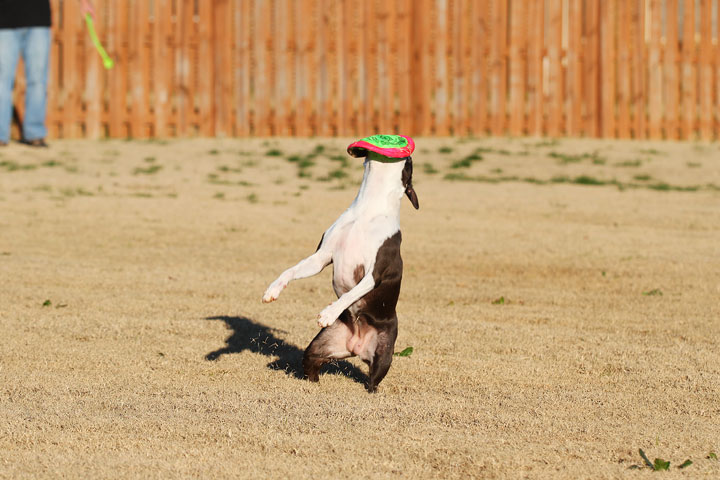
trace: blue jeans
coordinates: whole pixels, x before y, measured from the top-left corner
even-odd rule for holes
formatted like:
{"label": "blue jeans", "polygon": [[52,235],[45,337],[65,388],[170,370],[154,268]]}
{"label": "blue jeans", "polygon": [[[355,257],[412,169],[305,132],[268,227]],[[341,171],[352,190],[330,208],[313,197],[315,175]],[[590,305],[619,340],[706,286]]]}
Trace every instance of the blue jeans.
{"label": "blue jeans", "polygon": [[50,27],[28,27],[12,29],[0,29],[0,141],[8,143],[13,109],[12,96],[15,74],[19,57],[21,54],[25,64],[25,72],[27,87],[25,103],[25,117],[23,123],[23,139],[28,140],[43,139],[47,134],[45,123],[47,95],[48,71],[48,65],[50,45]]}

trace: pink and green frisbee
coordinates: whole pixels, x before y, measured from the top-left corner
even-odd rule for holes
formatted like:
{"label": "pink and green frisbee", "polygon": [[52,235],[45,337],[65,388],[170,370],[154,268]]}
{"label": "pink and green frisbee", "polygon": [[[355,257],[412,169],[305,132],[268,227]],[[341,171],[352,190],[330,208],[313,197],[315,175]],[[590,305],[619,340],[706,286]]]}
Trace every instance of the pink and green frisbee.
{"label": "pink and green frisbee", "polygon": [[350,155],[354,157],[367,157],[373,160],[384,162],[397,162],[410,156],[414,150],[415,146],[414,141],[409,137],[401,135],[382,135],[378,134],[364,138],[353,143],[348,146],[347,150]]}

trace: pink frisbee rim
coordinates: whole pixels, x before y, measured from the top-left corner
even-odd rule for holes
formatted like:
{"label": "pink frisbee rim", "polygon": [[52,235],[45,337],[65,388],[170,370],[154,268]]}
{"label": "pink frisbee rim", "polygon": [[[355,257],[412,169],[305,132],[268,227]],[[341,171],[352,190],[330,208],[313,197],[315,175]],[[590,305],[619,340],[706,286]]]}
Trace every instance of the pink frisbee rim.
{"label": "pink frisbee rim", "polygon": [[361,154],[360,150],[368,150],[390,158],[402,158],[409,157],[413,152],[415,148],[415,144],[412,138],[404,135],[397,135],[407,140],[407,144],[405,147],[397,148],[382,148],[362,140],[357,141],[351,144],[347,148],[348,154],[354,157],[365,157],[367,154]]}

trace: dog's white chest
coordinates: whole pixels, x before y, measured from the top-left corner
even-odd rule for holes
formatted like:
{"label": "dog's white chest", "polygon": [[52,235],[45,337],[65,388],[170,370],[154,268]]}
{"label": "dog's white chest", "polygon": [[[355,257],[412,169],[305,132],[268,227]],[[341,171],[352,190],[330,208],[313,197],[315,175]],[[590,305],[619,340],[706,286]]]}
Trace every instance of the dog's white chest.
{"label": "dog's white chest", "polygon": [[342,227],[338,233],[337,242],[333,254],[333,286],[337,294],[341,295],[352,289],[366,274],[372,273],[378,249],[386,239],[399,230],[399,222],[397,218],[381,215],[368,219],[358,219]]}
{"label": "dog's white chest", "polygon": [[[343,228],[339,235],[337,247],[333,252],[333,286],[337,294],[341,295],[350,290],[357,284],[364,274],[368,263],[367,255],[372,252],[368,247],[371,241],[367,234],[358,224],[354,222]],[[362,271],[358,271],[360,267]]]}

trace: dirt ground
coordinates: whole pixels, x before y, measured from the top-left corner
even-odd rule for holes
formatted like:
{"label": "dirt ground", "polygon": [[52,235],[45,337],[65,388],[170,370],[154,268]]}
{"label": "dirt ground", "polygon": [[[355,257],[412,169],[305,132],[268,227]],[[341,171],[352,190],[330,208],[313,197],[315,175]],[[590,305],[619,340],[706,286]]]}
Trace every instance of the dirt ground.
{"label": "dirt ground", "polygon": [[316,277],[292,283],[275,304],[261,304],[263,290],[281,271],[313,252],[323,231],[352,202],[362,174],[362,162],[343,153],[350,139],[293,139],[138,141],[58,141],[42,152],[14,144],[0,150],[0,478],[649,478],[654,474],[638,453],[672,462],[663,478],[720,478],[720,311],[720,148],[718,144],[526,139],[418,139],[414,160],[419,212],[404,201],[402,220],[405,272],[399,305],[400,331],[396,349],[415,348],[409,357],[397,357],[376,395],[363,389],[364,364],[354,360],[329,367],[317,385],[302,381],[299,362],[304,348],[317,332],[316,314],[333,299],[329,268]]}

